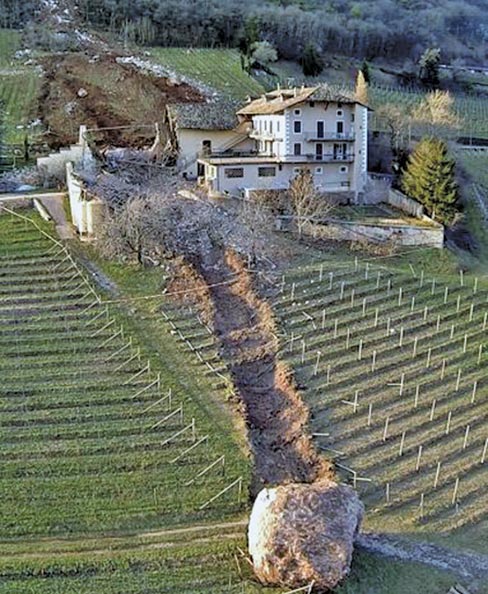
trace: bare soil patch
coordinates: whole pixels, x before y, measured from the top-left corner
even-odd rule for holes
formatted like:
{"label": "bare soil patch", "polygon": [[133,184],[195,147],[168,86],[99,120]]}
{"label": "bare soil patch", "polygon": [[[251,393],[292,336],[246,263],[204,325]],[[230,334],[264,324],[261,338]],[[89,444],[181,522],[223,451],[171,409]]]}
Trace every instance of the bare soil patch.
{"label": "bare soil patch", "polygon": [[[317,454],[308,433],[308,410],[297,391],[292,374],[277,358],[278,345],[271,306],[264,300],[260,298],[252,277],[234,251],[215,252],[199,268],[199,273],[196,277],[196,267],[192,268],[192,274],[184,273],[184,286],[188,288],[187,298],[195,297],[194,301],[214,331],[219,341],[221,356],[228,364],[235,388],[239,396],[241,412],[246,420],[249,441],[254,463],[254,478],[251,490],[254,496],[264,486],[300,482],[313,482],[325,476],[333,477],[332,467]],[[176,280],[171,286],[171,291],[176,290],[180,283]]]}
{"label": "bare soil patch", "polygon": [[[199,102],[205,100],[200,92],[186,84],[140,72],[130,65],[117,63],[115,53],[91,57],[80,53],[52,55],[41,60],[45,75],[39,103],[39,115],[48,130],[46,139],[51,148],[55,149],[77,141],[79,126],[83,124],[91,128],[101,128],[147,124],[163,120],[165,105],[171,102]],[[127,146],[144,146],[154,137],[154,131],[149,129],[107,131],[96,140],[104,144]]]}

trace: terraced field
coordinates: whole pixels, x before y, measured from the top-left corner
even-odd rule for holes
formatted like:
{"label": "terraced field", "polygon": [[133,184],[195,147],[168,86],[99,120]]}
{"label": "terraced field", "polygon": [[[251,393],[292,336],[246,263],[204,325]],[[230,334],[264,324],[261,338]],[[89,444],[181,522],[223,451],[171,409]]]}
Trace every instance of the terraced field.
{"label": "terraced field", "polygon": [[153,366],[143,357],[135,338],[128,337],[115,311],[106,308],[62,245],[49,238],[30,222],[9,214],[0,217],[0,342],[1,474],[0,481],[1,533],[0,592],[104,592],[108,591],[145,592],[162,583],[158,592],[233,592],[256,592],[259,587],[248,580],[249,570],[241,570],[234,557],[238,546],[245,547],[243,515],[247,508],[248,461],[232,434],[193,397],[194,388],[186,377],[178,384],[171,369]]}
{"label": "terraced field", "polygon": [[405,273],[359,263],[348,265],[328,262],[322,265],[289,271],[282,283],[274,306],[284,331],[283,355],[296,372],[312,414],[312,428],[318,447],[333,457],[344,476],[360,490],[369,511],[367,525],[380,530],[438,533],[466,526],[478,525],[488,518],[488,388],[487,289],[477,278],[460,276],[458,280],[427,277],[421,272]]}

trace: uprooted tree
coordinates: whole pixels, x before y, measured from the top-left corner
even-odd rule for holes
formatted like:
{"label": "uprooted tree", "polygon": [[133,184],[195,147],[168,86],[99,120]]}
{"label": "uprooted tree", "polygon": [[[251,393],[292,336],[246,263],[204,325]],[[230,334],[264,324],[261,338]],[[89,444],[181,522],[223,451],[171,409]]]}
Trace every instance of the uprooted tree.
{"label": "uprooted tree", "polygon": [[309,169],[304,169],[298,173],[292,181],[289,188],[288,193],[290,201],[290,206],[299,236],[301,237],[306,228],[314,223],[320,223],[328,213],[332,210],[334,206],[331,201],[318,191],[315,186],[312,173]]}

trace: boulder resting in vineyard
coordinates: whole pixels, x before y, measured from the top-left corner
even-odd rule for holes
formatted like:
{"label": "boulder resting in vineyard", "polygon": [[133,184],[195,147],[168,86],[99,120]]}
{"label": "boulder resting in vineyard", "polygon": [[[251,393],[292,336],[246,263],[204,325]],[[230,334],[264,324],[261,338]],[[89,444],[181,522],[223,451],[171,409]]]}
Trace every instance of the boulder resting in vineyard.
{"label": "boulder resting in vineyard", "polygon": [[257,578],[264,584],[298,588],[313,583],[316,590],[325,590],[333,588],[345,578],[350,571],[354,541],[361,525],[364,509],[357,493],[350,487],[327,479],[311,484],[292,484],[264,489],[259,493],[252,510],[249,527],[249,550]]}

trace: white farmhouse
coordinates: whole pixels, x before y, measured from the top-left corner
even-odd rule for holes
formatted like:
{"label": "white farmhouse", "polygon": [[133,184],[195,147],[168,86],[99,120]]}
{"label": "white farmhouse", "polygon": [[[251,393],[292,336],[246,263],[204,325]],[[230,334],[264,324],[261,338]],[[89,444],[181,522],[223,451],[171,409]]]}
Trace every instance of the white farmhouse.
{"label": "white farmhouse", "polygon": [[242,125],[237,115],[239,104],[231,101],[219,100],[210,102],[168,104],[166,112],[167,125],[175,153],[178,155],[177,164],[180,170],[187,178],[194,179],[205,174],[203,167],[198,165],[198,156],[203,152],[211,154],[216,151],[220,153],[231,150],[237,143],[251,151],[255,143],[248,136],[247,124]]}
{"label": "white farmhouse", "polygon": [[[326,192],[347,192],[353,198],[363,191],[367,177],[367,167],[368,107],[359,103],[352,95],[324,86],[295,89],[278,89],[248,103],[237,112],[238,124],[234,129],[235,137],[228,137],[228,145],[215,142],[202,144],[198,160],[198,173],[200,181],[211,194],[240,193],[245,190],[286,189],[302,168],[309,168],[313,174],[317,189]],[[195,143],[199,144],[202,137],[194,135]]]}

